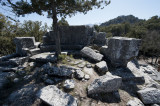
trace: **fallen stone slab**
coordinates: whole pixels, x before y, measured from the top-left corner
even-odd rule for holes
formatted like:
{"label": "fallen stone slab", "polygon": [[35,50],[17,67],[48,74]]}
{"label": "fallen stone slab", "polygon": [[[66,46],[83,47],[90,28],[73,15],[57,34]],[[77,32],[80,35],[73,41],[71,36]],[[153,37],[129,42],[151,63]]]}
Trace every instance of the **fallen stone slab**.
{"label": "fallen stone slab", "polygon": [[144,105],[139,99],[134,97],[133,99],[128,101],[126,106],[144,106]]}
{"label": "fallen stone slab", "polygon": [[90,78],[91,77],[87,74],[85,74],[84,78],[85,80],[89,80]]}
{"label": "fallen stone slab", "polygon": [[154,105],[150,105],[153,106],[160,106],[160,104],[152,104]]}
{"label": "fallen stone slab", "polygon": [[4,67],[0,67],[0,71],[3,72],[13,72],[11,71],[15,72],[19,69],[18,68],[14,68]]}
{"label": "fallen stone slab", "polygon": [[43,101],[48,104],[52,106],[77,106],[77,102],[75,98],[72,96],[68,94],[63,92],[57,88],[57,87],[53,85],[48,85],[50,86],[47,86],[41,89],[37,94],[38,97]]}
{"label": "fallen stone slab", "polygon": [[70,77],[71,78],[73,74],[73,73],[74,72],[69,69],[65,68],[61,68],[52,66],[53,67],[51,67],[46,71],[48,71],[48,75],[53,76],[66,77]]}
{"label": "fallen stone slab", "polygon": [[160,72],[159,72],[153,67],[149,65],[141,65],[140,68],[140,70],[147,74],[153,79],[156,81],[160,81]]}
{"label": "fallen stone slab", "polygon": [[112,74],[115,75],[122,77],[122,80],[125,81],[133,81],[133,82],[142,84],[145,83],[144,75],[140,72],[139,67],[136,65],[139,65],[134,62],[136,61],[130,61],[129,63],[128,61],[127,68],[122,67],[124,68],[116,68],[116,69],[111,71]]}
{"label": "fallen stone slab", "polygon": [[139,70],[133,71],[135,70],[130,70],[126,68],[119,68],[114,70],[111,72],[114,76],[115,75],[122,77],[122,80],[125,81],[132,81],[136,82],[141,83],[141,84],[145,82],[144,76],[139,72],[137,71]]}
{"label": "fallen stone slab", "polygon": [[4,86],[4,85],[8,83],[9,81],[7,78],[7,76],[10,74],[6,72],[1,72],[0,70],[0,88],[1,90]]}
{"label": "fallen stone slab", "polygon": [[92,83],[88,86],[88,95],[93,94],[101,93],[112,92],[118,90],[121,85],[122,81],[122,78],[117,76],[114,76],[110,74],[106,74],[108,75],[104,75],[97,79]]}
{"label": "fallen stone slab", "polygon": [[100,75],[102,75],[106,74],[107,70],[108,72],[108,67],[105,61],[101,61],[101,62],[96,63],[95,68]]}
{"label": "fallen stone slab", "polygon": [[28,57],[27,56],[25,57],[18,57],[12,58],[6,61],[4,61],[0,63],[0,67],[12,68],[17,67],[20,65],[21,65],[28,61]]}
{"label": "fallen stone slab", "polygon": [[14,54],[10,54],[5,56],[0,57],[0,63],[4,61],[6,61],[12,58],[14,58],[18,56],[18,54],[16,53],[12,53]]}
{"label": "fallen stone slab", "polygon": [[29,59],[30,61],[39,62],[46,62],[44,63],[49,62],[56,62],[57,60],[57,58],[53,55],[56,53],[44,52],[46,53],[42,53],[35,55],[31,56]]}
{"label": "fallen stone slab", "polygon": [[36,94],[40,87],[42,87],[42,84],[41,86],[36,84],[27,84],[23,86],[17,90],[11,93],[8,98],[9,103],[12,103],[10,104],[5,104],[8,105],[19,106],[19,105],[23,106],[28,105],[30,106],[33,105],[34,102],[36,98],[35,99],[36,95]]}
{"label": "fallen stone slab", "polygon": [[[61,45],[61,49],[64,50],[80,50],[85,46],[81,45]],[[41,45],[40,48],[41,51],[44,52],[51,52],[56,50],[56,45]]]}
{"label": "fallen stone slab", "polygon": [[9,60],[10,63],[13,64],[17,65],[18,66],[23,64],[28,61],[29,57],[27,56],[23,57],[18,57],[10,59]]}
{"label": "fallen stone slab", "polygon": [[82,56],[83,56],[90,59],[95,61],[98,62],[102,60],[103,56],[102,54],[98,53],[97,53],[92,49],[88,47],[84,47],[81,51]]}
{"label": "fallen stone slab", "polygon": [[141,42],[141,41],[142,40],[133,38],[121,37],[113,37],[109,39],[108,44],[108,48],[102,48],[101,52],[106,58],[110,60],[112,65],[115,67],[126,67],[128,62],[129,61],[133,59],[134,57],[138,56],[139,49]]}
{"label": "fallen stone slab", "polygon": [[154,104],[158,103],[156,104],[160,103],[160,90],[155,88],[146,88],[142,90],[140,90],[137,92],[140,98],[144,104]]}

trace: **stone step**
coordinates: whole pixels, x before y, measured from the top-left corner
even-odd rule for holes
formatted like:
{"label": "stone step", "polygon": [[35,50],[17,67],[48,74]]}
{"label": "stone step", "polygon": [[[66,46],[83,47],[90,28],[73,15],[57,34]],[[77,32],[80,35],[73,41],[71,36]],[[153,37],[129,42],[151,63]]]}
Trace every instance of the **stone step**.
{"label": "stone step", "polygon": [[55,62],[57,60],[55,56],[53,55],[56,53],[44,52],[46,53],[42,53],[35,55],[31,56],[29,59],[30,61],[37,62]]}
{"label": "stone step", "polygon": [[[61,49],[64,50],[80,50],[85,46],[81,45],[61,45]],[[56,50],[56,45],[43,45],[41,46],[40,47],[41,51],[44,52],[51,52]]]}
{"label": "stone step", "polygon": [[41,53],[41,52],[40,48],[34,48],[36,49],[31,49],[29,50],[32,55],[35,55]]}
{"label": "stone step", "polygon": [[14,72],[18,69],[16,68],[14,68],[4,67],[0,67],[0,72]]}
{"label": "stone step", "polygon": [[41,43],[41,42],[35,42],[35,44],[34,44],[37,49],[40,45]]}
{"label": "stone step", "polygon": [[131,70],[127,68],[119,68],[110,72],[114,75],[116,75],[122,77],[122,81],[133,81],[135,83],[140,84],[138,83],[143,84],[145,81],[144,76],[138,71],[140,70]]}

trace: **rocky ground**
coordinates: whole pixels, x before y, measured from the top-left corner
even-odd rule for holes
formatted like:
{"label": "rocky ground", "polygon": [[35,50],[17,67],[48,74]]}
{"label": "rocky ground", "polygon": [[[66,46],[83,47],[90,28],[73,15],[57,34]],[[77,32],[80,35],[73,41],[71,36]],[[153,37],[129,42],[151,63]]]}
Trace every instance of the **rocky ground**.
{"label": "rocky ground", "polygon": [[[56,57],[54,52],[41,52],[40,48],[34,44],[34,37],[23,37],[21,38],[16,38],[16,45],[17,53],[1,57],[0,58],[0,105],[4,106],[8,105],[15,106],[45,106],[49,105],[54,106],[117,106],[160,106],[160,73],[153,67],[147,64],[145,64],[141,61],[137,62],[136,56],[138,55],[139,47],[141,40],[132,38],[116,37],[110,38],[108,42],[108,46],[104,46],[90,45],[85,47],[78,51],[63,51],[62,54]],[[27,47],[30,40],[34,45],[28,45],[32,47]]]}
{"label": "rocky ground", "polygon": [[[102,62],[102,65],[98,70],[97,62],[93,62],[89,61],[84,58],[80,57],[75,57],[72,55],[67,55],[63,54],[57,63],[53,63],[31,62],[26,62],[21,65],[21,69],[11,72],[1,72],[1,74],[7,74],[6,77],[8,81],[4,85],[1,89],[0,102],[1,105],[11,105],[15,106],[22,105],[48,105],[51,101],[46,101],[46,97],[37,96],[37,93],[44,87],[50,85],[54,85],[57,89],[62,91],[62,93],[66,92],[68,94],[74,97],[77,103],[70,105],[87,106],[113,106],[117,105],[124,106],[130,101],[132,105],[134,98],[137,104],[137,99],[140,98],[137,93],[137,91],[147,86],[157,87],[158,83],[153,80],[148,74],[154,74],[155,69],[149,70],[142,66],[143,67],[139,69],[145,69],[139,73],[141,74],[146,74],[145,78],[139,75],[138,73],[134,74],[133,78],[129,77],[127,78],[121,74],[117,76],[122,77],[122,80],[121,86],[118,85],[116,89],[114,82],[107,88],[107,84],[103,87],[112,90],[109,92],[104,92],[102,87],[102,92],[99,92],[102,86],[99,86],[95,89],[88,95],[88,89],[93,89],[87,87],[96,79],[100,79],[100,76],[104,76],[103,70],[107,71],[107,74],[113,73],[114,68],[108,66]],[[136,67],[134,62],[130,62],[128,67],[133,68],[130,70],[135,71]],[[65,99],[62,97],[58,97],[52,94],[48,99],[56,97],[59,98],[63,98],[65,102]],[[56,104],[63,106],[65,104]],[[68,99],[66,101],[72,101]],[[106,66],[105,68],[102,66]],[[129,76],[130,74],[126,75]],[[111,91],[114,89],[116,90]],[[117,81],[121,79],[118,79]],[[106,81],[101,81],[104,82]]]}

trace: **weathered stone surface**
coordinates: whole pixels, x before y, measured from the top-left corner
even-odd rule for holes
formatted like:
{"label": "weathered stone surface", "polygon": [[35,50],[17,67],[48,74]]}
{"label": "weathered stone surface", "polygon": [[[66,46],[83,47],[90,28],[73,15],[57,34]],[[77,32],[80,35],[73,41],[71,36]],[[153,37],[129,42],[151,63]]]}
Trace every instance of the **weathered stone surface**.
{"label": "weathered stone surface", "polygon": [[160,103],[160,90],[155,88],[146,88],[142,90],[140,90],[137,92],[140,98],[144,104],[153,104]]}
{"label": "weathered stone surface", "polygon": [[152,104],[154,105],[150,105],[153,106],[160,106],[160,104]]}
{"label": "weathered stone surface", "polygon": [[101,45],[106,45],[107,41],[106,34],[105,32],[101,32],[97,33],[99,32],[94,32],[95,34],[93,42],[93,44],[99,45],[103,46]]}
{"label": "weathered stone surface", "polygon": [[34,76],[30,75],[27,75],[23,77],[25,79],[23,80],[28,80],[32,78]]}
{"label": "weathered stone surface", "polygon": [[47,86],[41,89],[37,94],[38,97],[42,100],[48,104],[52,106],[77,106],[77,100],[76,102],[75,98],[68,94],[63,92],[57,88],[57,87],[53,85],[48,85],[50,86]]}
{"label": "weathered stone surface", "polygon": [[55,66],[51,67],[48,69],[48,75],[58,76],[63,77],[72,77],[73,73],[70,69],[66,68],[61,68],[63,67],[58,68],[60,67],[53,67]]}
{"label": "weathered stone surface", "polygon": [[86,64],[87,63],[83,62],[77,65],[79,68],[84,68]]}
{"label": "weathered stone surface", "polygon": [[110,74],[102,76],[101,77],[97,79],[92,83],[88,86],[88,92],[89,96],[91,94],[101,93],[112,92],[118,90],[121,85],[122,81],[122,78],[117,76],[114,76]]}
{"label": "weathered stone surface", "polygon": [[41,53],[41,52],[40,48],[36,48],[29,50],[29,51],[31,55],[35,55]]}
{"label": "weathered stone surface", "polygon": [[97,69],[98,73],[102,75],[106,74],[107,70],[108,72],[108,67],[105,61],[101,61],[101,62],[96,63],[95,68]]}
{"label": "weathered stone surface", "polygon": [[65,89],[71,90],[69,89],[74,89],[75,85],[75,84],[74,80],[70,79],[67,79],[64,83],[64,85],[63,85]]}
{"label": "weathered stone surface", "polygon": [[54,53],[44,52],[46,53],[42,53],[35,55],[34,55],[28,59],[31,61],[38,62],[47,62],[45,63],[50,62],[56,62],[57,60],[57,59],[54,55]]}
{"label": "weathered stone surface", "polygon": [[90,76],[86,74],[84,77],[85,80],[89,80],[90,78]]}
{"label": "weathered stone surface", "polygon": [[[85,46],[90,43],[90,39],[93,35],[93,28],[91,28],[87,26],[61,26],[59,31],[60,35],[61,47],[62,50],[80,50]],[[55,35],[53,31],[49,31],[51,32],[46,33],[44,37],[43,35],[43,45],[40,47],[42,51],[48,52],[52,50],[55,50],[55,39],[56,41]]]}
{"label": "weathered stone surface", "polygon": [[9,74],[10,73],[2,72],[0,70],[0,88],[1,90],[4,86],[4,85],[8,83],[8,81],[7,77]]}
{"label": "weathered stone surface", "polygon": [[34,102],[37,91],[39,88],[39,86],[35,84],[28,84],[24,86],[10,94],[8,100],[12,105],[13,106],[19,106],[19,105],[23,106],[28,105],[26,106],[31,106]]}
{"label": "weathered stone surface", "polygon": [[[61,45],[61,49],[64,50],[80,50],[85,46],[81,45]],[[41,52],[52,52],[56,50],[56,45],[41,45],[40,48]]]}
{"label": "weathered stone surface", "polygon": [[26,53],[23,49],[24,48],[32,49],[35,48],[35,38],[33,37],[16,37],[14,40],[15,45],[16,43],[16,53],[22,56],[27,54]]}
{"label": "weathered stone surface", "polygon": [[110,60],[112,65],[115,67],[120,67],[118,66],[126,67],[128,62],[129,61],[138,55],[139,49],[141,42],[141,41],[142,40],[133,38],[119,37],[113,37],[109,39],[108,44],[108,48],[102,48],[102,51],[101,49],[102,54]]}
{"label": "weathered stone surface", "polygon": [[83,71],[88,74],[92,76],[93,74],[94,76],[94,70],[95,69],[91,68],[84,67]]}
{"label": "weathered stone surface", "polygon": [[17,71],[17,68],[12,68],[4,67],[0,67],[0,71],[5,72],[13,72]]}
{"label": "weathered stone surface", "polygon": [[134,98],[131,100],[129,100],[126,106],[144,106],[144,105],[138,98]]}
{"label": "weathered stone surface", "polygon": [[84,76],[84,72],[78,69],[78,70],[75,71],[76,76],[78,79],[82,79]]}
{"label": "weathered stone surface", "polygon": [[153,67],[149,65],[142,65],[144,66],[140,66],[140,70],[147,74],[153,79],[157,81],[160,81],[160,72],[159,72]]}
{"label": "weathered stone surface", "polygon": [[6,61],[1,62],[0,65],[1,66],[7,68],[13,68],[23,64],[25,61],[28,61],[28,57],[27,56],[25,57],[18,57],[12,58]]}
{"label": "weathered stone surface", "polygon": [[86,57],[97,62],[101,61],[103,57],[103,55],[99,53],[97,53],[92,49],[88,47],[84,47],[81,51],[82,56]]}
{"label": "weathered stone surface", "polygon": [[55,84],[53,83],[55,82],[50,79],[46,79],[45,82],[46,83],[50,85]]}
{"label": "weathered stone surface", "polygon": [[16,78],[12,81],[15,83],[19,82],[19,78]]}
{"label": "weathered stone surface", "polygon": [[18,57],[10,59],[9,60],[10,64],[15,64],[13,65],[17,66],[21,65],[27,61],[28,61],[28,56],[24,56],[26,57]]}
{"label": "weathered stone surface", "polygon": [[115,75],[122,77],[122,80],[125,81],[132,81],[136,83],[141,83],[141,84],[145,82],[144,75],[139,71],[139,67],[137,67],[135,63],[133,62],[135,61],[130,61],[129,63],[128,61],[127,68],[122,67],[124,68],[118,68],[114,70],[111,71],[112,74]]}
{"label": "weathered stone surface", "polygon": [[6,61],[12,58],[14,58],[18,56],[18,54],[16,53],[12,53],[14,54],[10,54],[5,56],[0,57],[0,64],[4,61]]}

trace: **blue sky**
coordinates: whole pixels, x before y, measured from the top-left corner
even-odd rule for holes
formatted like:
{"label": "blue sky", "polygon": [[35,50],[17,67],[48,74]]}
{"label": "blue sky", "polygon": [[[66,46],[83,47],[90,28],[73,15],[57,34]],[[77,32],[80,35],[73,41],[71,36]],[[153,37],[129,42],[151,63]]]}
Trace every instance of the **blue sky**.
{"label": "blue sky", "polygon": [[[74,16],[70,18],[68,17],[66,18],[69,24],[72,25],[83,25],[90,24],[101,23],[117,17],[117,16],[124,15],[131,15],[131,14],[141,19],[148,19],[153,16],[157,15],[160,16],[160,0],[111,0],[111,4],[110,4],[103,9],[95,9],[91,11],[89,11],[86,15],[82,14],[77,14]],[[51,25],[52,21],[51,19],[46,18],[46,16],[40,16],[36,14],[33,14],[29,15],[25,15],[25,17],[19,17],[15,19],[19,19],[22,23],[25,20],[42,21],[43,23],[45,22],[49,25]],[[0,12],[7,15],[10,13],[8,13],[4,10],[1,8],[0,7]]]}

